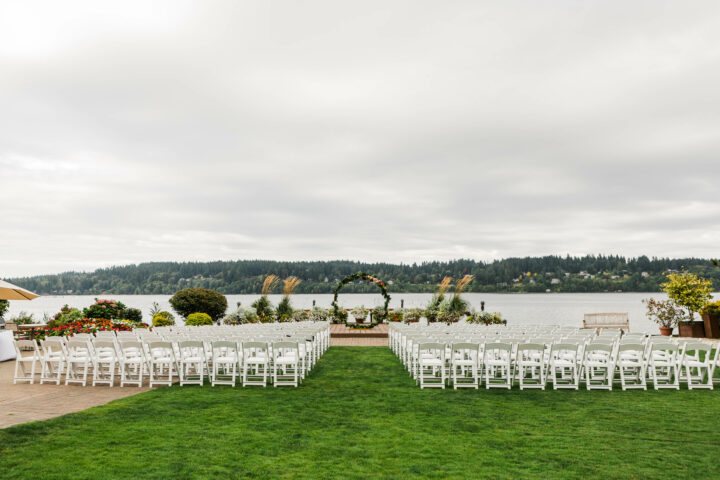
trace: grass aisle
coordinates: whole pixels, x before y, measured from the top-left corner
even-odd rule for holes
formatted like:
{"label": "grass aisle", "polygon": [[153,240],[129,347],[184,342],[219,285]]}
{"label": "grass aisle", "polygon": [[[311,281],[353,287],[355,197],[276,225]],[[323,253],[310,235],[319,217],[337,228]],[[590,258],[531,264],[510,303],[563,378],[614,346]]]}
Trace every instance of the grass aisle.
{"label": "grass aisle", "polygon": [[57,419],[0,430],[0,479],[38,479],[293,478],[381,478],[394,479],[417,478],[720,478],[720,391],[555,392],[482,390],[421,391],[387,348],[332,347],[301,388],[166,387]]}

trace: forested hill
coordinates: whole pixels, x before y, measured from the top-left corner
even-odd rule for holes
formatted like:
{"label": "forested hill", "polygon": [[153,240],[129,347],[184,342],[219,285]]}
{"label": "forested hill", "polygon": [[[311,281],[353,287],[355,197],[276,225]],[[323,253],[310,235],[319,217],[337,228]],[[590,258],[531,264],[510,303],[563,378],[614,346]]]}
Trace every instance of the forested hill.
{"label": "forested hill", "polygon": [[[40,294],[171,294],[182,288],[199,287],[215,289],[227,294],[258,293],[265,275],[275,274],[283,278],[292,275],[302,279],[296,293],[331,293],[336,283],[346,275],[359,271],[370,273],[384,280],[391,292],[431,292],[444,275],[458,279],[467,273],[475,276],[468,290],[476,292],[547,292],[658,291],[668,271],[688,270],[714,280],[716,291],[720,286],[720,269],[703,259],[663,259],[642,257],[629,259],[618,256],[596,256],[574,257],[547,256],[543,257],[510,258],[487,263],[463,259],[446,262],[430,262],[412,265],[342,261],[285,262],[253,260],[178,263],[174,262],[155,262],[99,269],[88,273],[69,272],[55,275],[47,275],[7,280]],[[373,292],[375,286],[357,283],[346,286],[345,292]]]}

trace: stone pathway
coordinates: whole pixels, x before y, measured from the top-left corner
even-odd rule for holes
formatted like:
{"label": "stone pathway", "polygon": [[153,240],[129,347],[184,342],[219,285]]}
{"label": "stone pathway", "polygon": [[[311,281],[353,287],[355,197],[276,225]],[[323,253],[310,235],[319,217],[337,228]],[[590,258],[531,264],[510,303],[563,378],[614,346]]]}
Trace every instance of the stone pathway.
{"label": "stone pathway", "polygon": [[13,384],[15,361],[0,362],[0,429],[27,422],[43,420],[82,410],[150,390],[150,388],[125,387],[113,386],[83,387],[79,385],[62,385],[38,384],[40,375],[36,375],[35,384],[21,383]]}

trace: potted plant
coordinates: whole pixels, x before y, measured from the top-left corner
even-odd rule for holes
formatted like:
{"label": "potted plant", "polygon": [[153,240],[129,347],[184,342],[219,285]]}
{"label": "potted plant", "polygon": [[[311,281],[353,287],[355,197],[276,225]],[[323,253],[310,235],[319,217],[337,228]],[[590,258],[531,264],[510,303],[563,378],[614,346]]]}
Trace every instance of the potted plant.
{"label": "potted plant", "polygon": [[352,309],[350,313],[355,319],[357,323],[361,323],[364,322],[367,316],[368,312],[369,311],[362,306],[361,307],[357,307]]}
{"label": "potted plant", "polygon": [[656,300],[651,298],[643,300],[647,307],[647,317],[659,326],[661,335],[666,336],[671,336],[674,328],[683,317],[683,312],[672,300]]}
{"label": "potted plant", "polygon": [[667,281],[661,285],[664,291],[667,292],[669,297],[675,304],[684,309],[687,315],[686,321],[681,321],[678,328],[680,336],[685,337],[705,337],[705,331],[703,322],[695,322],[695,313],[699,311],[711,300],[712,282],[709,280],[702,279],[691,273],[672,273],[667,276]]}
{"label": "potted plant", "polygon": [[423,315],[423,311],[420,309],[410,309],[412,310],[408,310],[404,313],[403,320],[407,323],[417,323]]}
{"label": "potted plant", "polygon": [[707,304],[702,308],[700,312],[703,319],[705,331],[705,335],[710,338],[720,338],[720,325],[719,321],[720,315],[720,300]]}

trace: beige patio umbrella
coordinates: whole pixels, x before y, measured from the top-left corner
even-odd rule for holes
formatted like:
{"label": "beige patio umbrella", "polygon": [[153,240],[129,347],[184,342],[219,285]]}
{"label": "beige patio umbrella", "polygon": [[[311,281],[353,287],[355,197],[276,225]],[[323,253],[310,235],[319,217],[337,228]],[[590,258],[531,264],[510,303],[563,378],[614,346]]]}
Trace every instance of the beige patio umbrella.
{"label": "beige patio umbrella", "polygon": [[5,281],[0,280],[0,300],[31,300],[38,297],[40,296],[22,288]]}

